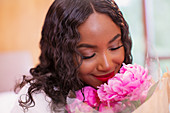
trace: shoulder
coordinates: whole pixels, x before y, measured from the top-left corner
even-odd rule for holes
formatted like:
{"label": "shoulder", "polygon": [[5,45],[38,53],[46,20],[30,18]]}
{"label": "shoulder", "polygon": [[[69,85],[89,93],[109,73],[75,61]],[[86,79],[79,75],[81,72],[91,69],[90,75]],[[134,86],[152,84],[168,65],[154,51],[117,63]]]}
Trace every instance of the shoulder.
{"label": "shoulder", "polygon": [[[28,109],[27,113],[51,113],[50,105],[51,99],[42,91],[37,92],[39,93],[35,93],[31,96],[33,96],[33,99],[35,103],[35,106],[33,107],[28,108]],[[28,84],[24,86],[20,91],[17,98],[14,106],[11,112],[12,113],[23,113],[24,111],[23,109],[19,104],[18,100],[22,99],[20,100],[24,101],[25,101],[25,100],[27,97],[27,93],[29,86]]]}

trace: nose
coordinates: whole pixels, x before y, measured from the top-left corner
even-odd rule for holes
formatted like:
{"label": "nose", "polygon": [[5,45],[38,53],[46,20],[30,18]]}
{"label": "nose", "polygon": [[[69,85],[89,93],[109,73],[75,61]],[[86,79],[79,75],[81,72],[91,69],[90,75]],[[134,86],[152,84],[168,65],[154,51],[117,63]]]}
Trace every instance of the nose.
{"label": "nose", "polygon": [[113,67],[113,63],[111,55],[110,55],[106,53],[104,54],[100,57],[98,62],[97,69],[99,71],[107,72],[111,70]]}

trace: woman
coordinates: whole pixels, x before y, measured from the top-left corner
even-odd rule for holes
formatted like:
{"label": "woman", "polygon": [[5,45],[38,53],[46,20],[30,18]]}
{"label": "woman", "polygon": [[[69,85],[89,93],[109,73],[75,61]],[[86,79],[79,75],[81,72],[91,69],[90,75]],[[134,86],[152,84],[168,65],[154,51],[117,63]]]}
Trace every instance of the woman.
{"label": "woman", "polygon": [[[26,83],[28,84],[20,91],[20,95],[27,94],[26,99],[21,98],[25,95],[23,95],[19,100],[20,106],[29,112],[42,112],[43,108],[44,113],[51,112],[62,112],[66,111],[65,109],[66,101],[70,91],[74,92],[80,89],[85,86],[89,85],[95,88],[101,84],[107,82],[107,80],[115,75],[119,70],[123,62],[127,64],[132,63],[131,48],[131,39],[129,35],[129,31],[128,26],[123,16],[115,2],[110,0],[55,0],[51,6],[46,16],[42,31],[42,35],[40,43],[41,52],[39,65],[34,68],[30,70],[32,78],[24,77],[23,82],[19,85],[22,86]],[[13,112],[22,112],[22,109],[16,106]]]}

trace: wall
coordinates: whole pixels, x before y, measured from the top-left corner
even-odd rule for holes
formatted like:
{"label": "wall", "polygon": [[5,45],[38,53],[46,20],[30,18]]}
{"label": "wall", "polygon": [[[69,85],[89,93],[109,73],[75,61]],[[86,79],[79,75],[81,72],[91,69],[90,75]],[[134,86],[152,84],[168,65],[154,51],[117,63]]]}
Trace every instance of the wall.
{"label": "wall", "polygon": [[0,0],[0,92],[13,90],[15,84],[17,80],[18,79],[24,74],[28,74],[30,68],[38,63],[38,58],[40,53],[39,46],[39,41],[40,39],[42,26],[45,18],[45,16],[50,5],[53,1],[51,0]]}
{"label": "wall", "polygon": [[0,52],[22,51],[28,51],[32,55],[34,64],[37,64],[38,62],[38,57],[40,52],[39,49],[39,42],[40,38],[41,30],[45,16],[46,12],[47,12],[48,8],[53,1],[51,0],[1,0],[0,3]]}

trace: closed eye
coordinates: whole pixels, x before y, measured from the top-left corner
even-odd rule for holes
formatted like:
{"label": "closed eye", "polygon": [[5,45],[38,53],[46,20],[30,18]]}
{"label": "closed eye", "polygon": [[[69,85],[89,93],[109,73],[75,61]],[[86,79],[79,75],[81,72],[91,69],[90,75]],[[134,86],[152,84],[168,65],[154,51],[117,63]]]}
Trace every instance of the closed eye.
{"label": "closed eye", "polygon": [[122,45],[120,46],[119,46],[115,48],[110,48],[111,51],[116,50],[124,46]]}
{"label": "closed eye", "polygon": [[95,56],[96,54],[95,52],[93,55],[89,56],[82,56],[83,59],[89,59]]}

